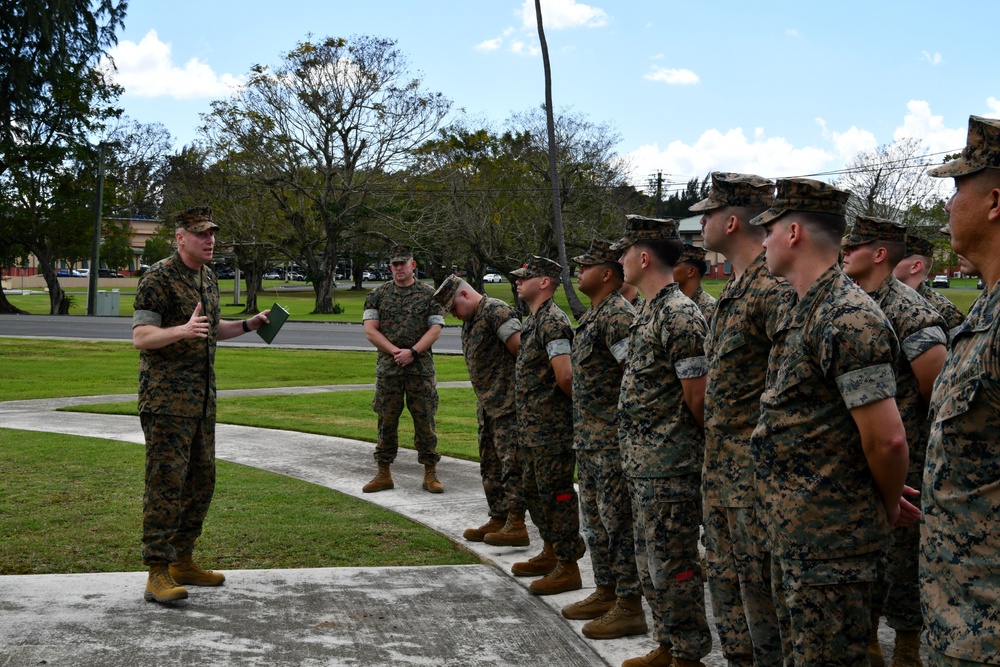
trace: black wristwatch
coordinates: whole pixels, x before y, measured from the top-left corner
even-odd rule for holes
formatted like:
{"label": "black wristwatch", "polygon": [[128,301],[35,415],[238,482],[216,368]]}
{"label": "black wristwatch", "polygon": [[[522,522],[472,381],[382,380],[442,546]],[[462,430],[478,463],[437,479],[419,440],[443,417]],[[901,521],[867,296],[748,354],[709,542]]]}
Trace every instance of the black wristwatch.
{"label": "black wristwatch", "polygon": [[242,321],[242,326],[244,333],[249,333],[251,330],[247,323],[247,319]]}
{"label": "black wristwatch", "polygon": [[410,350],[414,358],[416,358],[417,357],[419,353],[414,349],[416,348],[410,348]]}

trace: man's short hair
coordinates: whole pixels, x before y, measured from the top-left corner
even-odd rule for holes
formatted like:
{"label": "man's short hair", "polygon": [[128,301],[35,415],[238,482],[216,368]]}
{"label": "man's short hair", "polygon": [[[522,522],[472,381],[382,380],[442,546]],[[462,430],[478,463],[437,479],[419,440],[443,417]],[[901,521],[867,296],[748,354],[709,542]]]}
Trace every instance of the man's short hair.
{"label": "man's short hair", "polygon": [[880,241],[876,242],[879,246],[886,248],[887,253],[887,261],[893,267],[900,262],[903,258],[907,256],[905,241]]}
{"label": "man's short hair", "polygon": [[682,240],[678,239],[643,239],[635,242],[636,246],[648,250],[655,259],[662,264],[670,268],[675,267],[684,249],[684,244]]}
{"label": "man's short hair", "polygon": [[841,245],[842,238],[847,228],[846,218],[842,214],[811,211],[796,211],[790,215],[795,219],[805,224],[809,229],[812,235],[824,245],[828,242],[839,249]]}

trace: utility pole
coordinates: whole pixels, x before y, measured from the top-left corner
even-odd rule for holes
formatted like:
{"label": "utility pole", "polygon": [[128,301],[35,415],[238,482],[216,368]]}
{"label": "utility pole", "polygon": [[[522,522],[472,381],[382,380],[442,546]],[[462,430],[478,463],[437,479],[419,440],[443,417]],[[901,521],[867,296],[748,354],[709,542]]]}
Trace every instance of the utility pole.
{"label": "utility pole", "polygon": [[102,141],[98,145],[98,170],[94,210],[94,223],[89,273],[88,278],[88,292],[87,315],[91,316],[95,315],[99,272],[99,253],[101,237],[104,175],[104,160],[106,143]]}

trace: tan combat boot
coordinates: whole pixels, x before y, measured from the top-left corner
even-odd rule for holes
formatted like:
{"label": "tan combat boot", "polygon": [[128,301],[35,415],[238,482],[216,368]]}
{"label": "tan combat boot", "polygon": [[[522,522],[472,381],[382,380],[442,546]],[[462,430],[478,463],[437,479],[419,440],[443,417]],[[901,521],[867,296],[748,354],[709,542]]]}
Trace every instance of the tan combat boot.
{"label": "tan combat boot", "polygon": [[494,546],[516,547],[517,546],[529,546],[530,541],[524,521],[525,511],[509,513],[506,522],[500,530],[488,533],[483,540],[486,544]]}
{"label": "tan combat boot", "polygon": [[220,572],[205,570],[192,561],[192,553],[179,553],[177,561],[169,565],[169,574],[176,583],[185,585],[206,586],[218,586],[223,584],[226,576]]}
{"label": "tan combat boot", "polygon": [[573,620],[587,620],[599,618],[615,606],[615,588],[611,586],[598,586],[596,590],[588,597],[575,603],[563,607],[561,613],[565,618]]}
{"label": "tan combat boot", "polygon": [[549,542],[544,542],[544,544],[542,552],[526,561],[517,562],[512,565],[511,571],[516,576],[543,576],[553,571],[557,565],[558,561],[554,554],[553,545]]}
{"label": "tan combat boot", "polygon": [[885,662],[882,649],[878,637],[878,623],[875,622],[870,633],[867,651],[871,667],[885,667]]}
{"label": "tan combat boot", "polygon": [[895,637],[894,652],[893,657],[890,663],[890,667],[923,667],[923,663],[920,656],[920,632],[915,632],[897,631]]}
{"label": "tan combat boot", "polygon": [[636,595],[626,598],[618,598],[614,606],[604,615],[585,624],[582,629],[583,634],[588,638],[600,640],[647,634],[648,627],[640,596]]}
{"label": "tan combat boot", "polygon": [[422,485],[423,489],[431,493],[444,493],[444,486],[438,479],[436,473],[436,466],[432,464],[428,465],[425,465],[424,477]]}
{"label": "tan combat boot", "polygon": [[670,652],[670,645],[662,644],[646,655],[641,657],[633,658],[626,660],[622,663],[622,667],[671,667],[675,664],[674,659]]}
{"label": "tan combat boot", "polygon": [[549,595],[582,589],[582,581],[577,561],[560,561],[555,569],[547,575],[531,583],[528,590],[534,595]]}
{"label": "tan combat boot", "polygon": [[164,563],[151,565],[144,595],[144,600],[159,602],[170,602],[188,598],[188,593],[187,589],[177,584],[170,575],[168,565]]}
{"label": "tan combat boot", "polygon": [[504,520],[494,517],[490,517],[489,521],[485,524],[477,528],[469,528],[464,531],[463,536],[467,541],[478,542],[483,542],[487,534],[501,530],[505,524]]}
{"label": "tan combat boot", "polygon": [[390,471],[390,464],[386,463],[379,463],[377,473],[373,479],[363,487],[362,492],[367,493],[378,492],[393,489],[394,485]]}

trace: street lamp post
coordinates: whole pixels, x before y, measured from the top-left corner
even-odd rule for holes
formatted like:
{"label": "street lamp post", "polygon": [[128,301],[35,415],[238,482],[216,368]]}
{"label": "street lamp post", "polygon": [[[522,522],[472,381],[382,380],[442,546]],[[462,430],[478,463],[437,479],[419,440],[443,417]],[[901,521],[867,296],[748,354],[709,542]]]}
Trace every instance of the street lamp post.
{"label": "street lamp post", "polygon": [[88,279],[88,294],[87,315],[92,316],[96,314],[96,304],[99,270],[99,254],[101,237],[103,196],[105,142],[98,143],[98,154],[99,158],[94,210],[94,222],[89,274]]}

